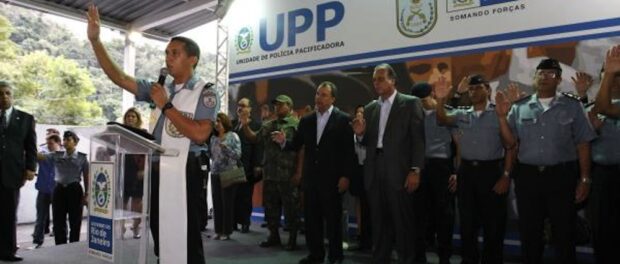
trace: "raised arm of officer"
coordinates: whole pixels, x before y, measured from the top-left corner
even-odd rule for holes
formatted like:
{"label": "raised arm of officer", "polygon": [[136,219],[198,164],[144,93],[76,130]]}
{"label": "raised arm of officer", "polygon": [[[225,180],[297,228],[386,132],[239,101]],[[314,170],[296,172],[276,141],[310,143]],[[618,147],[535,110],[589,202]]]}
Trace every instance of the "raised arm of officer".
{"label": "raised arm of officer", "polygon": [[89,6],[87,14],[88,27],[87,28],[87,35],[92,47],[98,62],[106,75],[110,78],[112,82],[124,89],[134,94],[137,93],[138,86],[136,81],[133,77],[128,75],[124,72],[114,63],[100,39],[100,31],[101,23],[97,7],[94,4]]}
{"label": "raised arm of officer", "polygon": [[[582,103],[587,103],[587,93],[593,82],[593,80],[592,76],[585,72],[576,72],[575,76],[571,77],[574,86],[578,96],[582,99]],[[583,102],[584,98],[586,101],[584,102]]]}
{"label": "raised arm of officer", "polygon": [[595,105],[599,112],[605,115],[617,118],[620,117],[620,107],[616,106],[611,103],[611,89],[614,84],[614,78],[620,78],[620,56],[620,45],[617,45],[608,50],[606,55],[604,69],[604,73],[600,88],[598,94],[596,98]]}
{"label": "raised arm of officer", "polygon": [[451,91],[453,87],[449,85],[445,79],[440,79],[435,83],[433,88],[437,102],[436,107],[436,114],[438,123],[444,125],[452,125],[455,123],[456,119],[452,116],[447,113],[444,106]]}
{"label": "raised arm of officer", "polygon": [[510,149],[516,147],[517,141],[512,132],[512,128],[515,125],[510,122],[511,119],[508,116],[513,103],[521,99],[527,95],[522,91],[516,83],[510,83],[505,91],[497,91],[495,100],[496,104],[496,112],[500,125],[500,134],[505,148]]}

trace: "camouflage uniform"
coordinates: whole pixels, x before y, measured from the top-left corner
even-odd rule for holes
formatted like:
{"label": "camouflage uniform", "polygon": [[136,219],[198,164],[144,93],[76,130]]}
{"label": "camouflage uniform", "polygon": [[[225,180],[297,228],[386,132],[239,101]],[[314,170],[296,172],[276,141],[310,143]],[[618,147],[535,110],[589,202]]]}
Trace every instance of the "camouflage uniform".
{"label": "camouflage uniform", "polygon": [[287,136],[287,141],[291,141],[296,131],[297,127],[299,121],[290,114],[287,117],[266,122],[262,127],[257,136],[260,144],[263,146],[264,151],[263,172],[264,170],[263,187],[263,203],[265,210],[265,217],[270,230],[277,230],[279,225],[281,212],[284,208],[285,221],[288,228],[292,231],[297,231],[299,224],[299,197],[298,188],[292,185],[291,180],[296,168],[297,156],[296,152],[283,151],[279,145],[271,140],[271,132],[284,130]]}

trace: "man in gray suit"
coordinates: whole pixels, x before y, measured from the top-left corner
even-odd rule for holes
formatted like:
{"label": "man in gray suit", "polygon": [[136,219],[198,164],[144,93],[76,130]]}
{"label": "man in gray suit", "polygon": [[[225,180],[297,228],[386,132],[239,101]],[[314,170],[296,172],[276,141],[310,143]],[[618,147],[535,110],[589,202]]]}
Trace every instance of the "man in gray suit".
{"label": "man in gray suit", "polygon": [[367,148],[367,157],[364,169],[364,179],[371,211],[373,244],[373,263],[389,263],[392,249],[394,243],[398,255],[399,263],[414,263],[414,237],[412,193],[417,189],[420,183],[420,171],[424,163],[425,144],[424,139],[424,116],[421,102],[418,98],[399,93],[396,89],[396,83],[397,77],[392,67],[387,64],[382,64],[375,67],[373,75],[373,85],[379,98],[365,106],[364,117],[358,117],[353,122],[353,127],[357,140]]}

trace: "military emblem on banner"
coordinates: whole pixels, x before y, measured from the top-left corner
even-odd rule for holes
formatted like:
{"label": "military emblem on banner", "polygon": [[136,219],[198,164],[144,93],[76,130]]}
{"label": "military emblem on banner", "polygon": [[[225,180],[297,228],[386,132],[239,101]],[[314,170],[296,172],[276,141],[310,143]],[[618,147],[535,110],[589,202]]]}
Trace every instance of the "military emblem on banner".
{"label": "military emblem on banner", "polygon": [[437,19],[437,0],[397,0],[397,23],[400,33],[408,37],[413,37],[411,38],[419,37],[426,34],[432,30],[436,23]]}
{"label": "military emblem on banner", "polygon": [[[168,136],[175,138],[180,138],[184,137],[178,130],[171,121],[167,118],[166,117],[164,125],[165,129],[165,130]],[[182,115],[190,119],[193,119],[193,114],[191,113],[185,112],[181,112]]]}
{"label": "military emblem on banner", "polygon": [[253,33],[251,28],[249,27],[244,27],[240,29],[235,38],[235,47],[237,51],[237,54],[249,53],[251,51],[251,47],[253,43],[254,39]]}
{"label": "military emblem on banner", "polygon": [[93,191],[91,199],[95,199],[93,201],[94,206],[93,210],[98,213],[104,214],[106,215],[111,213],[110,203],[111,189],[111,178],[108,170],[103,167],[96,168],[94,179],[92,189],[95,191]]}

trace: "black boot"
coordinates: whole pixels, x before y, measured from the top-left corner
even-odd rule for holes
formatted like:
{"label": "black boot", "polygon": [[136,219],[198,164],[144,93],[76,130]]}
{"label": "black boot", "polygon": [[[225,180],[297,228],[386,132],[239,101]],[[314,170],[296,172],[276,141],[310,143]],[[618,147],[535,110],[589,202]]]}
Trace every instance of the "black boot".
{"label": "black boot", "polygon": [[259,245],[260,247],[264,247],[264,248],[276,246],[281,246],[281,242],[278,230],[276,229],[270,229],[270,233],[267,239],[268,240],[262,241]]}
{"label": "black boot", "polygon": [[291,230],[289,235],[289,239],[287,244],[284,250],[291,251],[297,250],[297,242],[296,244],[297,238],[297,231],[295,230]]}

